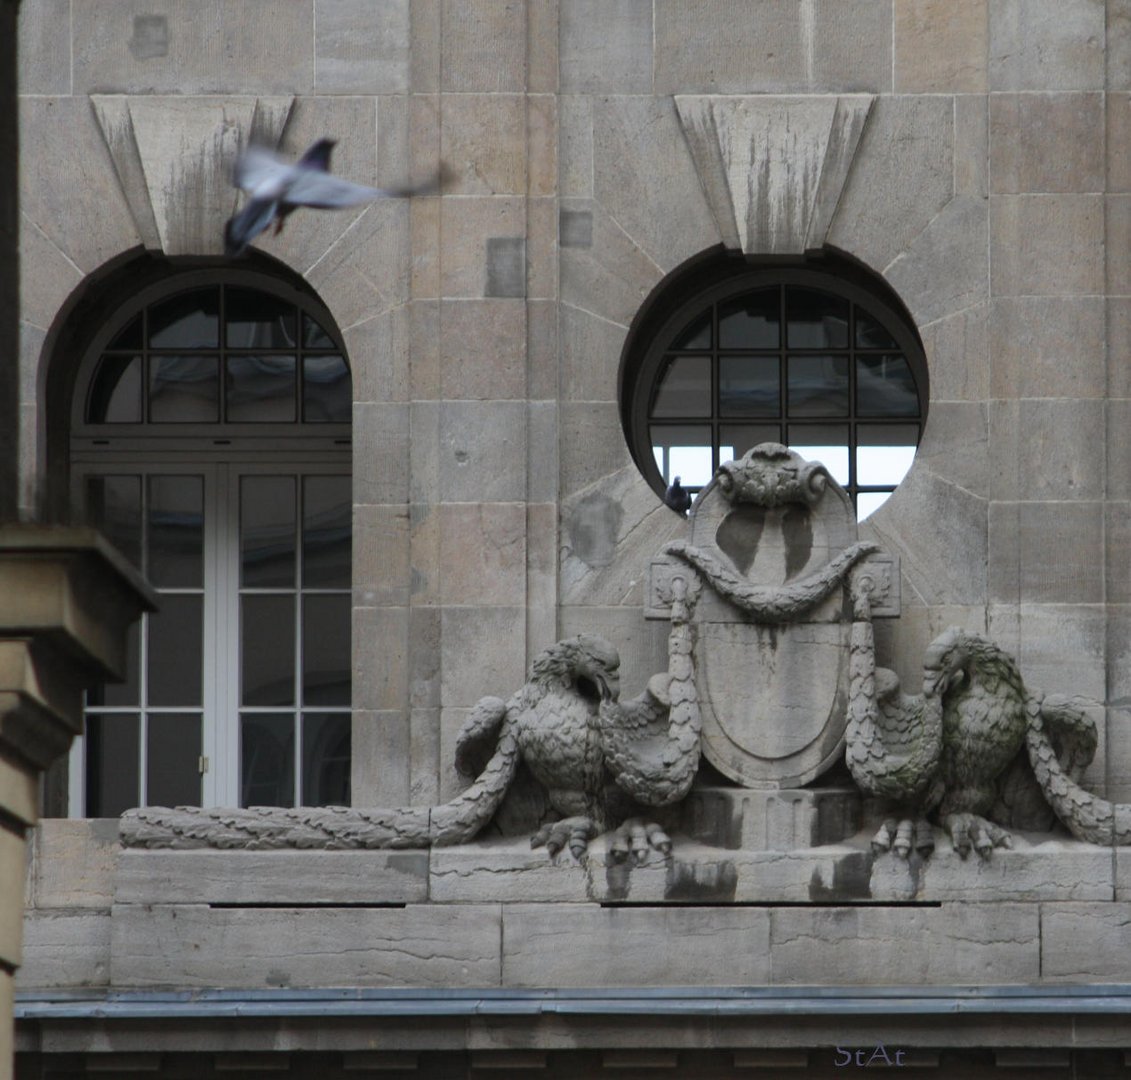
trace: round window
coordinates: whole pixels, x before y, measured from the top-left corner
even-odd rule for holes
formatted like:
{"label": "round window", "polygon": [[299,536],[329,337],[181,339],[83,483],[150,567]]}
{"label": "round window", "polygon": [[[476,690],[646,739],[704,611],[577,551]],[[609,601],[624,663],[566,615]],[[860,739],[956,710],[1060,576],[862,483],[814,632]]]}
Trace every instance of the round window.
{"label": "round window", "polygon": [[781,442],[811,460],[820,460],[850,495],[861,520],[880,507],[910,469],[927,409],[926,367],[917,334],[897,299],[881,281],[870,289],[855,266],[842,275],[826,269],[768,267],[757,269],[728,255],[660,287],[630,333],[622,363],[622,418],[635,461],[659,495],[677,477],[692,495],[706,485],[719,465],[764,442]]}

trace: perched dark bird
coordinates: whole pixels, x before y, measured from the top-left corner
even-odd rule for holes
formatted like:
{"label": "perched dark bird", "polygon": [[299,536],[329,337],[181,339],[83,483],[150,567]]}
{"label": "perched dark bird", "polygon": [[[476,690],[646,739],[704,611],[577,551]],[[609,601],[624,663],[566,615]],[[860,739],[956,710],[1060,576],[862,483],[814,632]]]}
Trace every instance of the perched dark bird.
{"label": "perched dark bird", "polygon": [[681,477],[677,475],[665,491],[664,500],[665,504],[679,514],[686,516],[692,505],[692,495],[681,486]]}
{"label": "perched dark bird", "polygon": [[380,189],[354,183],[329,174],[330,156],[336,140],[323,138],[314,143],[297,162],[287,162],[260,146],[250,146],[237,160],[233,176],[233,184],[249,195],[246,205],[225,224],[225,253],[230,256],[240,254],[254,239],[274,222],[276,235],[281,230],[287,215],[300,206],[327,209],[341,209],[384,197],[403,197],[439,190],[440,175],[416,188]]}

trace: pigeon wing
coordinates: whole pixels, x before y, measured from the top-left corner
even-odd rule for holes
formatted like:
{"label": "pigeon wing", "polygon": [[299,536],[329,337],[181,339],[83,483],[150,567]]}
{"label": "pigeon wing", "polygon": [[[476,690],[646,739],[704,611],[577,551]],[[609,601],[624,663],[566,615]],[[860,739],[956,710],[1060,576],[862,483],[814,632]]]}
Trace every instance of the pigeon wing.
{"label": "pigeon wing", "polygon": [[283,200],[288,204],[327,209],[335,209],[358,205],[388,194],[382,190],[354,183],[315,169],[304,168],[299,170],[287,190]]}
{"label": "pigeon wing", "polygon": [[236,187],[249,192],[257,191],[267,186],[275,185],[282,187],[293,168],[291,164],[283,161],[262,147],[251,146],[237,159],[233,174],[233,181]]}
{"label": "pigeon wing", "polygon": [[257,199],[253,198],[234,216],[227,223],[225,229],[225,253],[230,256],[236,255],[243,251],[253,239],[265,230],[276,216],[280,204],[274,199]]}

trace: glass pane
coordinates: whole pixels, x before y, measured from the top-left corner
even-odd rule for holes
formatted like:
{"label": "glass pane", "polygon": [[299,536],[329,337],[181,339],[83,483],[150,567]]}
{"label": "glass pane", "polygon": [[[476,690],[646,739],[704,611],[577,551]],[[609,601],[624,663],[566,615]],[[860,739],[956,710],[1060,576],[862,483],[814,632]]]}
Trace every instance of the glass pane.
{"label": "glass pane", "polygon": [[306,476],[303,480],[303,585],[309,588],[349,588],[351,584],[352,485],[350,476]]}
{"label": "glass pane", "polygon": [[91,384],[86,420],[91,423],[140,423],[142,419],[142,359],[137,356],[103,356]]}
{"label": "glass pane", "polygon": [[859,414],[877,416],[919,416],[919,403],[915,381],[906,359],[901,355],[857,357],[857,410]]}
{"label": "glass pane", "polygon": [[202,586],[203,564],[203,477],[188,475],[155,476],[148,477],[148,544],[147,577],[157,588],[198,588]]}
{"label": "glass pane", "polygon": [[198,762],[202,752],[202,729],[200,716],[189,714],[149,714],[147,721],[147,743],[146,800],[148,805],[163,806],[199,806],[201,802],[201,775]]}
{"label": "glass pane", "polygon": [[227,361],[226,396],[226,419],[230,422],[293,422],[296,418],[296,361],[294,356],[230,356]]}
{"label": "glass pane", "polygon": [[210,356],[159,356],[150,359],[149,411],[152,422],[214,423],[219,421],[218,358]]}
{"label": "glass pane", "polygon": [[303,705],[350,707],[351,702],[351,665],[350,646],[351,596],[346,594],[332,595],[305,595],[303,601]]}
{"label": "glass pane", "polygon": [[142,316],[139,312],[117,335],[106,348],[110,350],[128,350],[141,349],[143,345]]}
{"label": "glass pane", "polygon": [[126,676],[124,682],[116,683],[107,682],[94,685],[87,690],[86,700],[88,706],[105,706],[118,707],[139,705],[140,634],[139,630],[140,622],[134,622],[128,628],[126,646]]}
{"label": "glass pane", "polygon": [[296,493],[295,478],[288,476],[243,476],[240,481],[241,585],[245,587],[295,587]]}
{"label": "glass pane", "polygon": [[858,492],[857,497],[857,520],[862,521],[871,515],[891,497],[892,492]]}
{"label": "glass pane", "polygon": [[226,345],[231,348],[294,348],[296,341],[296,315],[294,305],[283,300],[257,290],[228,287],[225,298]]}
{"label": "glass pane", "polygon": [[115,817],[139,804],[139,758],[140,748],[139,719],[137,715],[93,715],[86,717],[85,742],[86,764],[86,814],[90,817]]}
{"label": "glass pane", "polygon": [[861,348],[897,349],[898,345],[892,336],[879,322],[866,312],[858,307],[855,309],[856,325],[856,347]]}
{"label": "glass pane", "polygon": [[700,356],[670,358],[667,362],[664,373],[658,383],[652,403],[651,416],[658,417],[711,416],[711,357]]}
{"label": "glass pane", "polygon": [[719,342],[721,348],[755,349],[778,348],[780,343],[780,295],[777,287],[752,292],[719,305]]}
{"label": "glass pane", "polygon": [[777,425],[753,425],[725,424],[720,427],[720,441],[719,458],[720,464],[728,460],[737,460],[753,447],[761,443],[772,442],[777,443],[781,442],[781,428]]}
{"label": "glass pane", "polygon": [[245,705],[291,705],[294,701],[295,664],[295,602],[293,596],[264,596],[246,595],[241,598],[241,702]]}
{"label": "glass pane", "polygon": [[302,804],[308,806],[348,806],[350,802],[351,740],[351,723],[349,714],[311,714],[303,716]]}
{"label": "glass pane", "polygon": [[352,386],[349,369],[341,356],[307,356],[303,362],[303,418],[305,422],[347,422],[351,421],[352,401]]}
{"label": "glass pane", "polygon": [[909,469],[915,454],[918,437],[918,427],[914,425],[869,425],[859,424],[857,430],[857,484],[863,486],[896,486],[901,482]]}
{"label": "glass pane", "polygon": [[670,483],[675,476],[679,476],[684,487],[698,488],[710,481],[714,470],[711,427],[707,426],[675,425],[651,425],[650,436],[659,469],[666,483]]}
{"label": "glass pane", "polygon": [[240,807],[261,806],[276,806],[289,807],[294,805],[294,760],[295,718],[290,714],[242,714],[240,720]]}
{"label": "glass pane", "polygon": [[149,345],[154,348],[188,349],[201,348],[215,348],[219,346],[219,289],[213,287],[187,292],[152,305],[149,310]]}
{"label": "glass pane", "polygon": [[786,290],[786,312],[788,325],[787,340],[789,348],[843,348],[848,346],[848,325],[849,305],[847,299],[815,290],[791,287]]}
{"label": "glass pane", "polygon": [[822,462],[837,482],[843,486],[849,484],[848,425],[790,425],[788,446],[807,460]]}
{"label": "glass pane", "polygon": [[849,365],[848,356],[789,356],[788,361],[788,410],[790,416],[847,416],[849,409]]}
{"label": "glass pane", "polygon": [[676,336],[671,347],[674,350],[689,350],[710,349],[712,342],[712,311],[709,310],[695,318]]}
{"label": "glass pane", "polygon": [[86,478],[86,499],[88,519],[136,568],[141,569],[141,476],[115,476],[91,476]]}
{"label": "glass pane", "polygon": [[724,356],[719,357],[719,409],[721,415],[778,416],[780,412],[780,365],[778,356]]}
{"label": "glass pane", "polygon": [[152,706],[199,707],[202,701],[202,597],[198,595],[166,595],[161,596],[161,610],[148,618],[148,704]]}
{"label": "glass pane", "polygon": [[311,317],[303,313],[303,343],[305,348],[312,349],[333,349],[337,348],[327,331]]}

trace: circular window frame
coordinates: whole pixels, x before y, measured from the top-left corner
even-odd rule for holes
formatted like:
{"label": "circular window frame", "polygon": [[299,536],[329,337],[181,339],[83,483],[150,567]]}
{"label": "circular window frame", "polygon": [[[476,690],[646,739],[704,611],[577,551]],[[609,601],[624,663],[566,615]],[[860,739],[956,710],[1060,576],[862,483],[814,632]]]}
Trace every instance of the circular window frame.
{"label": "circular window frame", "polygon": [[76,367],[68,414],[71,454],[96,446],[118,445],[127,441],[136,447],[148,443],[164,449],[197,449],[205,445],[279,446],[281,441],[300,439],[305,447],[316,443],[339,450],[351,439],[352,423],[335,421],[235,422],[159,423],[154,421],[97,423],[86,420],[88,401],[99,363],[107,347],[135,316],[150,306],[183,293],[210,286],[252,289],[295,306],[300,312],[309,316],[325,331],[353,378],[353,369],[341,333],[329,309],[312,294],[268,272],[250,268],[215,265],[208,267],[185,268],[144,286],[118,305],[92,335]]}
{"label": "circular window frame", "polygon": [[[633,460],[645,479],[662,500],[667,484],[654,458],[650,431],[652,400],[675,336],[703,311],[740,294],[767,287],[798,286],[836,295],[865,310],[891,334],[910,368],[918,396],[919,411],[916,417],[856,417],[854,407],[846,418],[824,417],[800,422],[849,424],[849,446],[856,446],[855,428],[858,423],[917,424],[921,443],[930,400],[928,371],[924,348],[909,312],[889,286],[865,268],[829,253],[799,261],[753,262],[718,248],[692,260],[669,275],[653,291],[635,319],[623,347],[618,380],[622,429]],[[789,422],[782,406],[777,417],[750,418],[748,422],[783,425]],[[719,420],[712,405],[712,415],[705,422],[712,426],[712,445]],[[702,419],[686,418],[685,423],[704,423]],[[716,344],[711,351],[712,357],[719,352]],[[778,353],[787,352],[783,343]]]}

